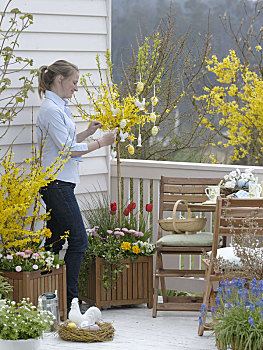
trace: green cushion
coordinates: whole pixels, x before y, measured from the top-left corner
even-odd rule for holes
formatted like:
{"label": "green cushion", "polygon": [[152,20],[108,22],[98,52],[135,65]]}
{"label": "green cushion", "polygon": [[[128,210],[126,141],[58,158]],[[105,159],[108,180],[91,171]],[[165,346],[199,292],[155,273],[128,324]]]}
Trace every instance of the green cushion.
{"label": "green cushion", "polygon": [[163,237],[157,241],[157,244],[164,246],[181,247],[189,247],[193,246],[204,247],[212,247],[213,237],[213,233],[209,232],[197,232],[199,233],[191,234],[169,234]]}

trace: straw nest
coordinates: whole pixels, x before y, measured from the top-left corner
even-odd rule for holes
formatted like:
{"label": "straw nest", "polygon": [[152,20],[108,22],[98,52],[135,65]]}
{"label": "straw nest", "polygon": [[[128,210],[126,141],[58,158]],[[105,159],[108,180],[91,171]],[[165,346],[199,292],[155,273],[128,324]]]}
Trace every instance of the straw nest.
{"label": "straw nest", "polygon": [[61,339],[65,340],[65,341],[88,342],[100,342],[109,341],[113,340],[114,332],[114,328],[111,323],[104,322],[100,323],[96,323],[98,324],[100,328],[96,330],[87,329],[83,328],[73,328],[68,326],[69,322],[65,322],[59,326],[58,333]]}

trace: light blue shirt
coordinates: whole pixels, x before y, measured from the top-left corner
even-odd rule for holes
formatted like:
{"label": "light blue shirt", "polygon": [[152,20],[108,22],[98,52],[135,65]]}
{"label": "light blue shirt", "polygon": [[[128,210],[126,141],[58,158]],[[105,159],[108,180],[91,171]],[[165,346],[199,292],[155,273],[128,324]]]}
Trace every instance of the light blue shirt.
{"label": "light blue shirt", "polygon": [[[43,167],[45,168],[51,165],[59,155],[60,151],[65,150],[65,146],[70,151],[85,151],[89,149],[86,143],[77,143],[76,138],[76,126],[69,108],[67,107],[68,101],[60,98],[57,94],[47,90],[45,99],[41,105],[36,124],[37,130],[37,136],[38,146],[40,149],[42,140],[45,140],[43,148]],[[81,161],[81,157],[75,157],[71,156],[64,165],[63,167],[56,176],[57,179],[65,182],[78,183],[79,181],[79,162]]]}

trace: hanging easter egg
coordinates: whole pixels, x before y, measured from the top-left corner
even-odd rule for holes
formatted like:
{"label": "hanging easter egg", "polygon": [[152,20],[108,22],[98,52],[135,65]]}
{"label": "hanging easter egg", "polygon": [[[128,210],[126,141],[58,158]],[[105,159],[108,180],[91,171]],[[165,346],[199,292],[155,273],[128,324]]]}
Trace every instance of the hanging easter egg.
{"label": "hanging easter egg", "polygon": [[126,127],[127,123],[126,119],[122,119],[120,123],[120,127],[123,129]]}
{"label": "hanging easter egg", "polygon": [[156,126],[155,125],[152,129],[152,135],[155,135],[153,136],[157,135],[158,131],[158,127]]}
{"label": "hanging easter egg", "polygon": [[154,107],[158,102],[158,98],[155,96],[154,95],[151,99],[151,102]]}
{"label": "hanging easter egg", "polygon": [[128,151],[132,156],[134,153],[134,147],[130,144],[128,147]]}
{"label": "hanging easter egg", "polygon": [[156,116],[155,112],[151,112],[153,113],[150,113],[150,119],[152,123],[153,121],[153,124],[156,120]]}
{"label": "hanging easter egg", "polygon": [[138,82],[137,84],[137,88],[138,92],[142,92],[144,88],[144,83],[142,82]]}

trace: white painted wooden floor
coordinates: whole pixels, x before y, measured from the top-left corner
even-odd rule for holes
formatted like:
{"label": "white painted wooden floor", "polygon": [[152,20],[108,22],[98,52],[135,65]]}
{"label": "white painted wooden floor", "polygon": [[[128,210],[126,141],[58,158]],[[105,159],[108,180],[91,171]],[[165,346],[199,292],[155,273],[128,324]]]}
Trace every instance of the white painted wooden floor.
{"label": "white painted wooden floor", "polygon": [[62,340],[56,335],[51,333],[45,334],[40,350],[82,350],[86,349],[91,350],[146,350],[150,349],[171,350],[212,350],[217,349],[215,345],[215,338],[207,331],[203,337],[198,336],[197,332],[198,324],[198,312],[180,312],[176,311],[162,312],[157,312],[157,318],[152,318],[152,310],[148,309],[146,305],[140,305],[138,306],[109,308],[102,310],[103,321],[112,322],[115,329],[114,341],[99,343],[90,343],[68,342]]}

